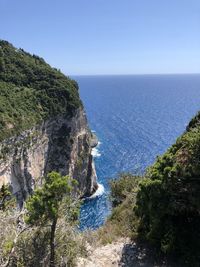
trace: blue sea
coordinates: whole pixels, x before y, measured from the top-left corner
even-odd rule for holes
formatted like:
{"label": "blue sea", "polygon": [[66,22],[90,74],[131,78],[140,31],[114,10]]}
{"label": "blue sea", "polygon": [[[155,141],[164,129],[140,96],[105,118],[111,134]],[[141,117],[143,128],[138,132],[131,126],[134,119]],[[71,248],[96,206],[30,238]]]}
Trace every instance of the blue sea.
{"label": "blue sea", "polygon": [[157,155],[161,155],[176,139],[184,130],[189,121],[200,109],[200,75],[127,75],[122,76],[82,76],[74,77],[79,83],[81,97],[85,107],[90,127],[95,132],[99,139],[99,145],[93,152],[95,159],[98,181],[104,188],[104,192],[95,198],[86,200],[81,208],[80,225],[81,231],[88,228],[95,229],[102,225],[110,213],[111,209],[109,198],[109,180],[122,172],[130,172],[135,174],[139,174],[143,173],[146,167],[153,163]]}

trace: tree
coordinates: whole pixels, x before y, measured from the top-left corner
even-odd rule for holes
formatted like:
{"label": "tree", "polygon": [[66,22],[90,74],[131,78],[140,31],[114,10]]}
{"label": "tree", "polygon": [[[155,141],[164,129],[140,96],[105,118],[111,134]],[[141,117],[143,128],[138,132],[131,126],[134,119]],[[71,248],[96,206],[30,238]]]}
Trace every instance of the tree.
{"label": "tree", "polygon": [[64,211],[66,217],[69,222],[74,221],[78,218],[79,206],[79,202],[73,200],[72,194],[73,186],[78,182],[68,176],[62,176],[58,173],[54,172],[50,172],[46,178],[43,186],[35,191],[34,195],[30,197],[27,203],[28,216],[26,220],[27,224],[43,227],[47,226],[48,223],[50,223],[50,235],[49,239],[50,251],[50,267],[55,267],[55,234],[57,226],[58,219],[62,216]]}
{"label": "tree", "polygon": [[0,56],[0,70],[2,73],[5,69],[5,64],[2,58]]}
{"label": "tree", "polygon": [[2,73],[5,69],[5,65],[3,57],[4,55],[3,51],[0,45],[0,70]]}
{"label": "tree", "polygon": [[8,199],[11,195],[11,191],[10,193],[8,186],[4,184],[3,184],[0,190],[0,210],[1,210],[5,211],[6,207],[6,202],[5,204],[7,197]]}
{"label": "tree", "polygon": [[157,158],[156,162],[148,169],[144,180],[140,183],[135,210],[140,221],[139,234],[152,243],[160,250],[167,255],[175,255],[178,260],[180,258],[182,266],[186,266],[199,267],[200,257],[200,231],[200,177],[200,124],[199,115],[190,122],[186,132],[182,136],[178,138],[175,144],[171,146],[163,156]]}

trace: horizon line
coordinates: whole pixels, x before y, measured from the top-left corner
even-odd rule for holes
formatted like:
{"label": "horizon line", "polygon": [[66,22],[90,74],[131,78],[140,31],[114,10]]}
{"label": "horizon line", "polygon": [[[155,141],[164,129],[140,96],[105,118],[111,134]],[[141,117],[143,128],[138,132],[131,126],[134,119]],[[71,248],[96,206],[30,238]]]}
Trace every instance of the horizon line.
{"label": "horizon line", "polygon": [[144,73],[132,74],[65,74],[65,72],[63,72],[65,75],[70,76],[148,76],[163,75],[167,75],[165,76],[170,75],[200,75],[200,72],[194,73],[188,73],[190,72],[186,73],[146,73],[142,74]]}

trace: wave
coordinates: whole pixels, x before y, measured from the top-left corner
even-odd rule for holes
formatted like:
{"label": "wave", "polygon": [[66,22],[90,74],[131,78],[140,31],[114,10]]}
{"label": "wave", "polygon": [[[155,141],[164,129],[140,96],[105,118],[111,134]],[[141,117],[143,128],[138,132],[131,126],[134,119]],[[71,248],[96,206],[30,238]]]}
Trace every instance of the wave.
{"label": "wave", "polygon": [[103,195],[103,194],[105,190],[103,185],[98,183],[98,188],[94,194],[89,197],[86,198],[88,199],[92,199],[97,197]]}
{"label": "wave", "polygon": [[94,158],[102,156],[101,155],[101,153],[99,151],[99,147],[101,143],[99,140],[98,143],[96,147],[92,148],[92,149],[91,153]]}
{"label": "wave", "polygon": [[91,153],[94,158],[102,156],[101,155],[101,154],[96,146],[95,148],[93,148]]}

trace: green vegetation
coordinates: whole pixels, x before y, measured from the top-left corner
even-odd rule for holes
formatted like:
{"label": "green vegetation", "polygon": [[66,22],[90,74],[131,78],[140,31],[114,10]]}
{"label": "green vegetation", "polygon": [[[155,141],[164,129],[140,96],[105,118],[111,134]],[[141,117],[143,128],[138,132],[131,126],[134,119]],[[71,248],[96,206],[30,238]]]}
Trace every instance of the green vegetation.
{"label": "green vegetation", "polygon": [[119,178],[111,182],[111,198],[113,205],[112,213],[105,225],[98,230],[95,237],[103,244],[110,243],[121,237],[131,237],[135,240],[144,241],[147,245],[151,244],[152,248],[156,248],[155,261],[164,258],[171,263],[169,266],[184,266],[199,267],[200,265],[200,201],[200,112],[190,122],[185,133],[177,139],[176,143],[168,149],[164,155],[158,158],[152,166],[147,169],[144,177],[138,177],[128,174],[123,174]]}
{"label": "green vegetation", "polygon": [[[34,194],[30,196],[26,203],[26,209],[21,213],[2,213],[2,218],[0,228],[5,227],[5,236],[2,231],[0,236],[2,249],[0,249],[0,265],[5,263],[5,266],[19,267],[48,266],[54,267],[57,266],[75,266],[75,259],[80,255],[85,254],[84,240],[77,233],[75,229],[79,213],[80,201],[72,195],[73,188],[78,182],[66,176],[62,176],[56,172],[52,172],[44,179],[44,183],[42,187],[35,190]],[[9,231],[6,230],[9,226]],[[5,224],[9,222],[8,226]]]}
{"label": "green vegetation", "polygon": [[[103,227],[93,234],[101,244],[109,243],[121,236],[138,238],[147,241],[157,248],[158,253],[162,253],[180,260],[182,266],[199,267],[200,257],[200,127],[200,112],[190,122],[185,133],[168,150],[163,156],[157,158],[156,162],[148,169],[143,177],[134,176],[130,174],[122,174],[118,179],[111,181],[111,199],[113,206],[112,213]],[[80,234],[78,238],[73,226],[78,217],[79,203],[71,196],[75,181],[67,177],[61,177],[58,173],[52,172],[44,180],[44,185],[35,191],[34,195],[30,197],[26,204],[27,208],[24,221],[24,214],[17,216],[18,228],[23,228],[16,231],[16,226],[13,213],[12,199],[10,199],[10,192],[6,186],[1,186],[0,195],[0,264],[8,264],[5,266],[67,266],[74,266],[77,255],[84,252],[84,245]],[[66,77],[59,71],[50,67],[42,58],[27,53],[21,49],[16,49],[6,41],[0,41],[0,141],[11,136],[16,135],[44,120],[59,114],[64,114],[70,117],[81,104],[78,93],[78,86],[76,82]],[[9,151],[8,147],[2,147],[0,156],[3,160]],[[82,154],[77,162],[80,166],[82,160]],[[7,203],[12,207],[9,211]]]}
{"label": "green vegetation", "polygon": [[[122,173],[117,179],[111,180],[110,184],[111,188],[111,196],[110,196],[112,203],[113,207],[112,212],[105,224],[96,231],[92,236],[96,243],[104,244],[111,243],[116,240],[120,237],[128,237],[132,238],[136,236],[138,223],[138,218],[135,216],[134,209],[136,201],[136,197],[138,189],[139,182],[141,181],[142,177],[132,175],[127,173]],[[91,243],[95,243],[94,242],[91,237]]]}
{"label": "green vegetation", "polygon": [[31,225],[42,226],[46,226],[47,223],[50,223],[50,233],[49,237],[50,251],[50,260],[49,267],[55,267],[55,234],[57,226],[58,220],[62,215],[65,209],[68,221],[75,221],[78,217],[78,212],[79,210],[77,205],[74,205],[74,203],[71,192],[72,192],[73,185],[77,184],[77,181],[69,178],[68,176],[63,177],[55,172],[53,172],[48,175],[42,188],[36,190],[33,196],[31,196],[27,202],[27,206],[28,214],[26,222]]}
{"label": "green vegetation", "polygon": [[113,210],[111,215],[107,222],[99,231],[99,237],[104,243],[111,242],[119,236],[137,237],[137,240],[143,240],[157,249],[158,258],[165,255],[169,258],[179,263],[183,266],[199,267],[200,257],[200,179],[200,112],[189,124],[185,133],[177,139],[176,143],[168,149],[166,153],[162,156],[158,157],[154,164],[146,170],[144,177],[136,177],[132,175],[123,174],[120,178],[111,182],[111,198],[113,205]]}
{"label": "green vegetation", "polygon": [[123,173],[116,179],[111,180],[110,184],[111,188],[111,193],[110,195],[113,207],[115,207],[123,203],[124,200],[130,195],[136,195],[138,187],[139,181],[141,181],[141,177],[139,176],[134,176],[131,174],[127,173]]}
{"label": "green vegetation", "polygon": [[22,49],[15,49],[12,45],[5,41],[0,41],[0,141],[15,134],[19,134],[23,130],[30,128],[41,121],[59,114],[65,114],[68,116],[72,116],[75,110],[82,105],[79,96],[77,83],[64,75],[59,71],[50,67],[43,59],[37,56],[29,54]]}
{"label": "green vegetation", "polygon": [[11,192],[9,190],[8,186],[7,186],[3,184],[0,190],[0,210],[1,210],[5,211],[6,207],[6,202],[7,198],[11,196]]}
{"label": "green vegetation", "polygon": [[[72,191],[76,183],[76,181],[66,176],[62,177],[58,173],[52,172],[47,177],[43,177],[44,185],[40,188],[36,189],[34,193],[26,202],[26,209],[21,212],[17,211],[15,204],[8,187],[3,185],[0,192],[0,266],[27,266],[74,266],[76,257],[81,253],[85,253],[84,246],[84,242],[75,230],[79,212],[80,201],[76,199],[72,195]],[[24,130],[29,129],[45,120],[59,115],[63,115],[67,118],[73,116],[77,109],[82,106],[79,96],[77,83],[64,75],[60,71],[50,67],[43,59],[37,56],[29,54],[22,49],[17,49],[7,42],[0,40],[0,142],[10,137],[18,135]],[[6,142],[1,144],[0,160],[5,160],[7,155],[12,147]],[[29,146],[31,138],[38,132],[35,131],[25,137],[26,146]],[[22,142],[20,140],[13,145],[16,147]]]}
{"label": "green vegetation", "polygon": [[150,241],[166,254],[170,254],[182,259],[185,264],[192,266],[199,266],[200,258],[199,250],[200,250],[200,188],[200,129],[199,120],[193,119],[188,129],[177,141],[163,156],[158,158],[154,165],[147,171],[146,177],[141,184],[137,197],[136,213],[140,219],[139,233],[145,238]]}
{"label": "green vegetation", "polygon": [[7,212],[7,211],[15,208],[16,206],[16,201],[15,197],[12,196],[10,189],[8,185],[4,185],[4,183],[0,189],[0,210],[4,211],[2,212]]}

